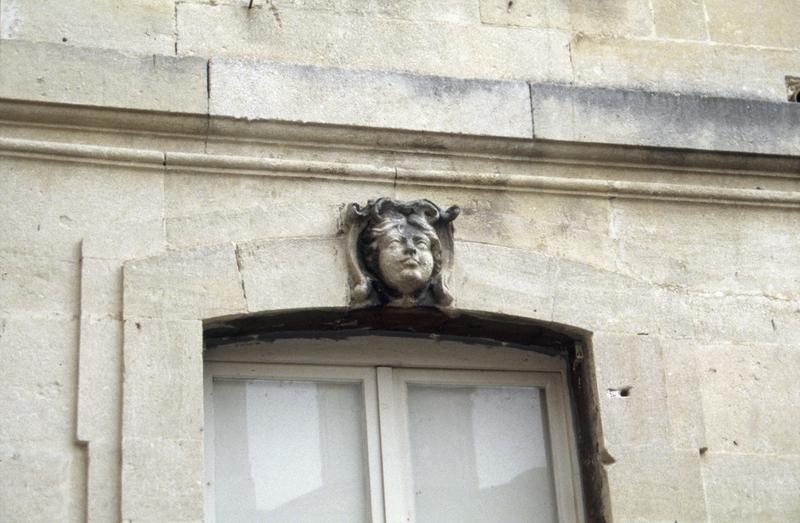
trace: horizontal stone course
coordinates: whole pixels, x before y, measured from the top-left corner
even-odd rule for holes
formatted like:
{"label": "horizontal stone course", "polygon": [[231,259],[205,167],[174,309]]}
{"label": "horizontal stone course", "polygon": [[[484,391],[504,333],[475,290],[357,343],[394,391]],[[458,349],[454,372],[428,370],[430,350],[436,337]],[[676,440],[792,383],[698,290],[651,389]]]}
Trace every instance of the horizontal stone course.
{"label": "horizontal stone course", "polygon": [[531,138],[531,118],[528,86],[523,82],[504,82],[461,79],[393,73],[291,65],[260,61],[213,58],[210,63],[210,114],[252,119],[282,120],[460,134],[524,138]]}
{"label": "horizontal stone course", "polygon": [[622,89],[578,87],[539,84],[532,86],[533,117],[535,139],[619,144],[623,145],[790,155],[797,155],[800,150],[800,136],[796,131],[800,124],[800,105],[777,102],[685,95]]}
{"label": "horizontal stone course", "polygon": [[179,31],[178,38],[178,54],[210,57],[260,58],[278,62],[341,66],[363,69],[389,70],[467,78],[567,81],[571,78],[569,32],[555,29],[525,28],[508,29],[489,25],[400,20],[316,11],[311,14],[305,9],[280,9],[280,23],[270,9],[248,10],[240,6],[179,3],[177,11]]}
{"label": "horizontal stone course", "polygon": [[99,0],[84,3],[83,8],[78,2],[65,2],[61,0],[39,0],[32,2],[21,0],[10,0],[0,3],[0,38],[50,42],[56,42],[62,45],[125,49],[130,52],[168,54],[173,53],[175,43],[174,0],[126,0],[122,2]]}
{"label": "horizontal stone course", "polygon": [[68,47],[64,45],[16,40],[0,40],[0,97],[35,101],[182,113],[205,112],[207,107],[206,84],[206,59],[157,55],[131,55],[118,51],[95,48]]}

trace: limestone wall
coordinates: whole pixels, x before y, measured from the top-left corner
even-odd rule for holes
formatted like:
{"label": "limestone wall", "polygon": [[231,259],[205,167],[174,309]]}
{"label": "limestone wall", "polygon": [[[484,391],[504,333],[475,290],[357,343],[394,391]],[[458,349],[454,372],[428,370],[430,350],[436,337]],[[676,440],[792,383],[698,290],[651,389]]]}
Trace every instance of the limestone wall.
{"label": "limestone wall", "polygon": [[199,393],[201,319],[292,308],[346,306],[347,294],[338,219],[341,204],[383,195],[461,204],[465,210],[456,223],[457,257],[452,285],[459,308],[565,323],[591,332],[590,352],[596,383],[607,511],[612,521],[792,521],[800,518],[800,402],[795,371],[800,365],[800,135],[800,106],[785,102],[784,74],[800,74],[798,44],[791,38],[800,10],[779,2],[749,2],[638,0],[611,2],[337,2],[207,2],[159,0],[74,2],[0,0],[0,332],[0,521],[199,521],[202,517],[201,399]]}
{"label": "limestone wall", "polygon": [[698,92],[777,100],[785,99],[785,75],[800,75],[796,30],[800,20],[795,4],[784,0],[751,1],[741,0],[447,0],[440,1],[406,0],[388,2],[341,0],[254,0],[251,9],[249,0],[137,0],[45,1],[3,0],[0,4],[0,38],[55,43],[67,46],[110,48],[141,55],[254,57],[281,62],[395,70],[469,78],[512,79],[638,88],[675,92]]}

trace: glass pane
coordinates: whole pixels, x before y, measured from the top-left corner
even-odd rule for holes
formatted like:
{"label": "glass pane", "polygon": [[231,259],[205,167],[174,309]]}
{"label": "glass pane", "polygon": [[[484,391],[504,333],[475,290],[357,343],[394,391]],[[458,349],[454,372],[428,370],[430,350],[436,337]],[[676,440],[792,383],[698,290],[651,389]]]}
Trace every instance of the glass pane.
{"label": "glass pane", "polygon": [[363,395],[360,384],[302,381],[241,380],[215,380],[213,386],[215,481],[215,505],[217,522],[356,522],[369,520],[367,463],[365,447]]}
{"label": "glass pane", "polygon": [[459,387],[408,384],[409,431],[412,462],[414,503],[417,523],[441,523],[556,522],[555,496],[549,456],[545,415],[544,391],[531,387]]}

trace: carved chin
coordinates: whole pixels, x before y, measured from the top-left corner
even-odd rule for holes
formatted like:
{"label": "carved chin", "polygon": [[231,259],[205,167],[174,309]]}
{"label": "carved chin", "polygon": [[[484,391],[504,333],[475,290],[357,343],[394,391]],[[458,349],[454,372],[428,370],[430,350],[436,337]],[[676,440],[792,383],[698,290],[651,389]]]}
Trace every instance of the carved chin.
{"label": "carved chin", "polygon": [[414,269],[405,269],[385,279],[390,286],[403,295],[410,295],[414,294],[423,288],[427,282],[427,278],[423,275],[421,271]]}

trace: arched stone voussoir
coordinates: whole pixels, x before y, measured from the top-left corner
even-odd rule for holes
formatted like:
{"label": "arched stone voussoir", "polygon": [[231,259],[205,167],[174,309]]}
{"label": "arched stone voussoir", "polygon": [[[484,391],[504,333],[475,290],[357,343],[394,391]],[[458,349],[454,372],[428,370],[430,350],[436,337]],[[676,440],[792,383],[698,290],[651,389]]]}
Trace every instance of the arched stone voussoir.
{"label": "arched stone voussoir", "polygon": [[314,237],[310,238],[284,238],[243,242],[238,244],[237,257],[249,313],[298,309],[334,308],[347,306],[349,302],[348,277],[343,239],[335,237]]}
{"label": "arched stone voussoir", "polygon": [[238,267],[235,243],[227,243],[219,245],[169,252],[165,254],[138,260],[128,260],[123,267],[123,318],[127,320],[141,318],[168,320],[198,320],[206,318],[247,312],[247,307]]}

